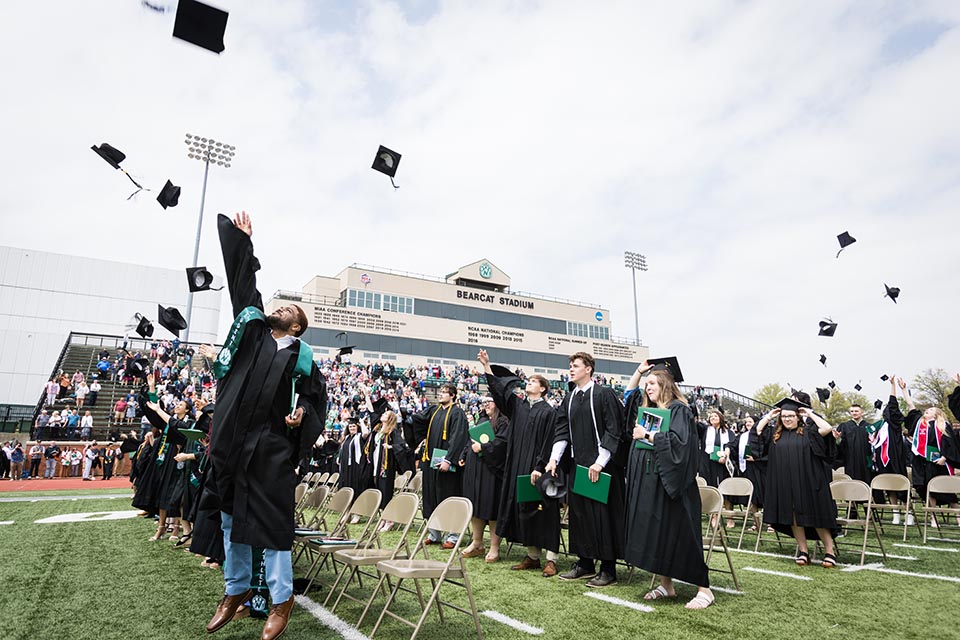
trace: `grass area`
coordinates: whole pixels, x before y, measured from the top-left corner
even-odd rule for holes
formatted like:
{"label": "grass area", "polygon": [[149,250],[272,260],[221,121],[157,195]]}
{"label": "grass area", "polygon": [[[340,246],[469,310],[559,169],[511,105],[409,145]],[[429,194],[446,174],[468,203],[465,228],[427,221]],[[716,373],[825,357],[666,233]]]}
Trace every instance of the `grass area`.
{"label": "grass area", "polygon": [[0,498],[26,498],[52,496],[97,495],[117,495],[125,493],[133,494],[132,489],[128,487],[102,488],[104,489],[62,490],[22,491],[0,492]]}
{"label": "grass area", "polygon": [[[509,560],[489,566],[480,558],[467,561],[479,610],[491,609],[545,630],[544,637],[565,639],[651,637],[676,639],[810,637],[820,640],[866,638],[960,638],[954,615],[960,584],[867,571],[850,573],[813,566],[797,568],[790,559],[734,553],[744,595],[717,593],[717,605],[703,612],[688,612],[681,605],[695,593],[693,586],[678,585],[679,600],[654,603],[654,613],[640,612],[585,597],[585,584],[542,579],[538,572],[511,572],[508,567],[523,552],[517,547]],[[13,520],[15,524],[0,526],[0,547],[7,562],[0,563],[0,611],[5,612],[4,637],[12,640],[55,638],[61,640],[201,637],[223,588],[220,572],[199,568],[200,559],[171,547],[169,542],[148,543],[154,523],[141,519],[54,524],[33,524],[39,518],[66,513],[124,510],[130,507],[117,499],[0,504],[0,521]],[[893,547],[903,529],[888,527],[884,540],[889,552],[916,560],[890,559],[883,566],[910,572],[960,577],[960,553]],[[420,637],[428,639],[471,638],[473,624],[463,615],[448,611],[446,624],[441,624],[432,612]],[[284,639],[340,638],[299,606]],[[602,590],[603,594],[638,602],[649,583],[650,575],[640,571],[631,582]],[[234,621],[215,635],[219,639],[255,638],[263,625],[259,620]],[[524,637],[519,631],[482,617],[485,636],[494,640]],[[389,619],[376,636],[389,640],[409,637],[409,630]],[[746,566],[812,577],[810,582],[745,571]],[[336,614],[351,623],[358,618],[362,606],[344,602]],[[851,543],[843,539],[840,562],[854,562]],[[734,588],[729,576],[716,576],[715,586]],[[927,546],[960,550],[960,544],[936,541]],[[362,631],[369,633],[380,607],[375,606]],[[449,589],[451,600],[465,604],[461,589]],[[307,595],[322,604],[325,588]],[[761,550],[779,553],[771,537]],[[913,529],[906,544],[922,545]],[[752,550],[753,537],[743,546]],[[333,575],[322,576],[329,585]],[[711,563],[720,566],[722,555]]]}

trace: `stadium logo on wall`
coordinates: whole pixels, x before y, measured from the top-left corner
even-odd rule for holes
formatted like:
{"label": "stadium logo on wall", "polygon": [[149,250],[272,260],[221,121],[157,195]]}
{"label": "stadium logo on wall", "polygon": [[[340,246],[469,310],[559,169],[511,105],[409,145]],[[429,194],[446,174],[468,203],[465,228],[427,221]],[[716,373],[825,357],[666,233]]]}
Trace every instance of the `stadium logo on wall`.
{"label": "stadium logo on wall", "polygon": [[596,321],[600,322],[601,321],[603,320],[603,314],[601,311],[597,311],[595,315]]}
{"label": "stadium logo on wall", "polygon": [[479,268],[479,272],[482,278],[487,279],[492,278],[493,274],[493,270],[491,265],[487,262],[483,262]]}
{"label": "stadium logo on wall", "polygon": [[365,273],[360,276],[360,278],[361,282],[365,285],[366,285],[370,284],[372,280],[370,276]]}

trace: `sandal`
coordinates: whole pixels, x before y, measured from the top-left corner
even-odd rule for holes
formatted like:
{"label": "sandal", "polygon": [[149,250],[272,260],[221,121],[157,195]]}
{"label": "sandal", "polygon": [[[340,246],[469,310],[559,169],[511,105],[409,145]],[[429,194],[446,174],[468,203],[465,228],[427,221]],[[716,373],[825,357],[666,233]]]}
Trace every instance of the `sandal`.
{"label": "sandal", "polygon": [[800,566],[805,566],[810,564],[810,557],[808,551],[800,551],[795,559],[795,563]]}
{"label": "sandal", "polygon": [[485,563],[490,564],[498,562],[500,558],[499,554],[488,553],[484,558]]}
{"label": "sandal", "polygon": [[676,597],[676,593],[670,594],[663,585],[658,585],[657,587],[644,595],[643,598],[645,601],[649,601],[663,599],[672,599]]}
{"label": "sandal", "polygon": [[822,568],[835,568],[837,565],[837,559],[836,555],[829,553],[825,554],[821,564]]}
{"label": "sandal", "polygon": [[705,609],[715,603],[715,598],[711,595],[698,591],[697,595],[687,603],[686,602],[685,608],[689,610],[700,610]]}

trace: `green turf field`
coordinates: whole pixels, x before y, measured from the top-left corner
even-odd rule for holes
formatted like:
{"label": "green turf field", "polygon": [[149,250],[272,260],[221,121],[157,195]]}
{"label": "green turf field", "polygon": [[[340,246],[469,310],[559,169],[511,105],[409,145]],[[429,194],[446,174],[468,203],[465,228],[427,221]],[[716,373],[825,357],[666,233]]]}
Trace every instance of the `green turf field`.
{"label": "green turf field", "polygon": [[[789,559],[742,553],[733,554],[744,594],[716,593],[717,605],[703,612],[686,611],[681,604],[694,595],[694,587],[678,584],[679,600],[655,603],[650,613],[588,598],[584,584],[541,578],[538,572],[513,573],[508,566],[521,558],[517,549],[509,560],[487,566],[480,557],[467,561],[480,611],[492,610],[544,630],[543,637],[576,639],[649,637],[666,639],[741,638],[960,638],[956,617],[960,594],[960,544],[933,540],[923,549],[897,547],[902,529],[888,527],[885,539],[889,552],[906,558],[888,560],[882,567],[917,574],[934,574],[952,581],[862,570],[856,572],[797,566]],[[123,500],[63,500],[0,504],[0,521],[15,521],[1,526],[0,601],[5,639],[80,639],[197,638],[206,636],[204,628],[222,592],[222,579],[218,571],[199,568],[200,559],[172,547],[169,542],[147,542],[155,526],[142,518],[59,524],[33,524],[36,519],[62,514],[130,509]],[[469,618],[450,611],[443,626],[432,612],[420,637],[427,639],[459,640],[474,636]],[[343,638],[297,606],[285,639]],[[621,584],[601,591],[605,595],[637,603],[649,584],[650,574],[638,573],[629,584]],[[219,639],[258,638],[263,622],[249,619],[233,622],[214,635]],[[535,637],[485,617],[481,621],[486,636],[492,639]],[[409,638],[409,630],[389,619],[375,637],[389,639]],[[345,602],[336,614],[353,623],[362,607]],[[840,562],[855,562],[850,542],[842,541]],[[749,571],[748,567],[813,578],[801,580]],[[734,589],[729,576],[717,576],[714,586]],[[325,588],[307,595],[321,604],[327,593]],[[466,603],[461,590],[450,589],[451,600]],[[914,529],[905,544],[922,547]],[[361,631],[368,635],[376,616],[367,618]],[[772,539],[760,551],[780,553]],[[753,537],[743,547],[753,549]],[[868,564],[881,559],[868,556]]]}

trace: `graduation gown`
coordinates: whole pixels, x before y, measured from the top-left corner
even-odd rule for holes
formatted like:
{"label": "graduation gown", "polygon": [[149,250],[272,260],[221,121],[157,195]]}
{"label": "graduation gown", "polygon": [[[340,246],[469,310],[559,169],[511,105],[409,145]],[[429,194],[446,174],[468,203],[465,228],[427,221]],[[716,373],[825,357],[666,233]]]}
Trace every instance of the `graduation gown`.
{"label": "graduation gown", "polygon": [[[917,455],[911,448],[910,453],[912,460],[912,484],[921,498],[921,503],[925,505],[927,497],[927,486],[933,478],[942,475],[948,475],[949,471],[947,467],[928,460],[923,455]],[[931,442],[936,442],[936,424],[928,425],[922,421],[922,412],[915,408],[906,415],[905,422],[907,433],[916,439],[917,428],[927,428],[928,438]],[[960,461],[951,461],[949,454],[956,455],[951,449],[955,448],[952,441],[956,435],[949,426],[940,438],[941,454],[953,465]],[[957,502],[957,494],[932,493],[931,496],[938,506],[945,506]]]}
{"label": "graduation gown", "polygon": [[364,450],[366,446],[367,440],[359,431],[356,435],[346,437],[340,447],[338,488],[348,487],[354,489],[354,500],[358,497],[361,492],[373,486],[369,461]]}
{"label": "graduation gown", "polygon": [[906,476],[910,451],[903,432],[905,420],[895,396],[891,395],[883,413],[883,418],[887,422],[889,437],[887,450],[889,455],[887,464],[883,464],[881,448],[874,449],[874,460],[877,473],[892,473]]}
{"label": "graduation gown", "polygon": [[[701,422],[697,424],[700,444],[699,463],[699,473],[706,481],[709,486],[718,487],[721,481],[730,476],[725,465],[711,459],[706,451],[708,430],[710,425]],[[728,436],[726,444],[722,442],[721,429],[717,428],[714,432],[714,438],[710,446],[733,449],[736,440],[728,430],[726,432]]]}
{"label": "graduation gown", "polygon": [[469,437],[461,455],[463,476],[463,495],[473,502],[473,516],[486,521],[496,520],[501,497],[503,468],[502,463],[497,464],[495,449],[499,448],[496,442],[496,434],[504,430],[510,420],[502,413],[493,427],[495,436],[494,440],[481,445],[481,453],[474,453],[472,449],[472,441]]}
{"label": "graduation gown", "polygon": [[872,450],[864,421],[857,423],[851,419],[837,426],[837,430],[841,433],[841,439],[838,445],[838,452],[837,459],[844,467],[844,472],[852,478],[870,484],[872,477],[869,466],[872,455]]}
{"label": "graduation gown", "polygon": [[561,534],[560,519],[560,502],[556,500],[544,500],[540,502],[520,503],[516,501],[517,476],[537,471],[543,473],[548,462],[555,437],[556,411],[544,399],[532,404],[514,394],[514,389],[523,382],[517,377],[499,377],[492,374],[486,374],[489,391],[502,415],[508,417],[509,423],[497,433],[489,453],[485,452],[488,462],[498,463],[501,468],[503,479],[497,516],[497,535],[522,545],[558,552]]}
{"label": "graduation gown", "polygon": [[159,438],[151,445],[145,441],[141,444],[133,461],[131,472],[131,480],[135,486],[135,491],[131,503],[133,507],[153,514],[158,510],[157,501],[157,490],[159,485],[156,479],[158,472],[156,463],[157,449],[159,445]]}
{"label": "graduation gown", "polygon": [[[696,477],[702,451],[699,434],[691,409],[675,399],[669,406],[670,414],[670,430],[654,435],[653,450],[631,447],[628,465],[624,557],[629,564],[653,573],[678,579],[703,587],[709,587],[708,569],[703,558],[701,531],[701,502]],[[635,424],[643,393],[637,390],[628,399],[627,424]]]}
{"label": "graduation gown", "polygon": [[792,536],[791,524],[805,527],[808,538],[819,539],[815,528],[837,529],[836,514],[836,504],[832,497],[829,485],[832,479],[832,462],[836,453],[836,441],[832,435],[821,436],[815,425],[808,423],[803,425],[803,435],[798,430],[783,429],[777,442],[772,441],[776,428],[774,424],[768,425],[761,434],[760,443],[768,458],[763,517],[764,522],[785,535]]}
{"label": "graduation gown", "polygon": [[[437,405],[410,416],[417,442],[427,440],[420,458],[420,468],[422,472],[422,510],[425,518],[429,518],[438,504],[448,497],[462,496],[462,469],[456,468],[459,456],[468,439],[468,430],[466,417],[462,409],[454,402],[448,409]],[[430,466],[436,448],[448,451],[446,459],[451,463],[451,471],[444,472]]]}
{"label": "graduation gown", "polygon": [[[324,425],[327,405],[325,383],[315,363],[311,363],[311,374],[297,380],[298,406],[304,408],[300,427],[288,429],[283,418],[290,414],[294,371],[299,351],[297,342],[280,350],[267,324],[255,319],[248,322],[233,358],[230,370],[218,383],[216,428],[211,437],[210,456],[216,472],[217,492],[221,510],[233,516],[231,541],[269,549],[288,550],[292,547],[294,522],[294,496],[297,479],[295,469],[299,464],[306,468],[307,458]],[[218,227],[233,311],[235,316],[248,306],[263,308],[261,296],[256,287],[256,273],[261,265],[254,255],[251,239],[225,216],[218,215]]]}
{"label": "graduation gown", "polygon": [[767,470],[767,455],[761,442],[761,437],[757,432],[755,425],[748,433],[748,442],[752,455],[753,461],[747,461],[745,475],[753,484],[753,489],[752,504],[758,509],[762,509],[764,503],[765,481]]}
{"label": "graduation gown", "polygon": [[564,455],[565,472],[571,480],[574,476],[577,466],[590,467],[596,462],[600,446],[611,452],[611,459],[602,471],[612,476],[607,505],[572,492],[568,493],[569,511],[569,552],[585,559],[613,560],[622,557],[624,529],[624,470],[616,461],[623,430],[623,407],[612,389],[594,384],[579,400],[576,389],[567,394],[557,412],[556,435],[554,440],[569,442]]}
{"label": "graduation gown", "polygon": [[413,454],[402,435],[402,430],[395,428],[390,434],[387,439],[391,448],[386,450],[384,439],[377,434],[372,435],[369,443],[370,447],[368,469],[371,474],[373,486],[381,492],[380,510],[384,509],[393,497],[397,473],[402,473],[408,470],[413,470]]}

